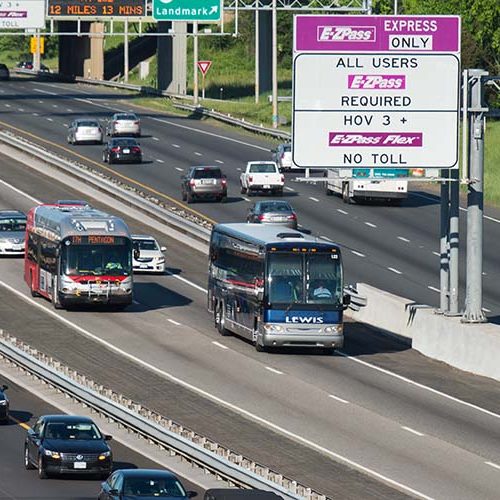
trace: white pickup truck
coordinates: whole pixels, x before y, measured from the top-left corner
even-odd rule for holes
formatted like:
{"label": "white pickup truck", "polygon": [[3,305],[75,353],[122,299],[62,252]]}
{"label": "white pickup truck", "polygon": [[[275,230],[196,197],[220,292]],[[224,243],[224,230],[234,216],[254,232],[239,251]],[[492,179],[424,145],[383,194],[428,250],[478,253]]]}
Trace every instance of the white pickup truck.
{"label": "white pickup truck", "polygon": [[245,172],[242,173],[240,177],[241,193],[250,195],[258,191],[262,191],[276,194],[281,196],[283,193],[284,179],[284,175],[281,174],[276,163],[271,161],[249,161],[247,165]]}

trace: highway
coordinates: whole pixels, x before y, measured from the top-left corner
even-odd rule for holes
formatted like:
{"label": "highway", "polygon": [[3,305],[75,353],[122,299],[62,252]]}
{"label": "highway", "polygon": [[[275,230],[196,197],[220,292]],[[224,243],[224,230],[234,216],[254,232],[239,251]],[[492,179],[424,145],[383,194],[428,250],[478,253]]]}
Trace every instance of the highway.
{"label": "highway", "polygon": [[[30,470],[25,470],[23,460],[23,451],[26,429],[35,423],[38,416],[48,414],[57,414],[61,412],[11,381],[0,376],[0,383],[6,383],[9,387],[8,394],[11,401],[11,418],[9,424],[0,426],[0,468],[1,472],[0,491],[0,500],[95,500],[99,491],[101,481],[92,478],[70,477],[55,478],[43,481],[39,479],[36,471]],[[161,468],[155,463],[115,441],[111,441],[111,445],[114,456],[114,468]],[[197,498],[202,498],[203,491],[181,478],[187,489],[194,490],[200,494]]]}
{"label": "highway", "polygon": [[[198,203],[190,207],[219,222],[244,220],[252,199],[239,195],[239,174],[249,159],[270,159],[270,151],[275,143],[204,121],[176,116],[168,116],[134,107],[127,102],[127,94],[112,90],[86,86],[31,81],[23,79],[3,83],[0,87],[0,125],[22,134],[52,150],[102,170],[127,182],[138,184],[146,191],[153,191],[161,197],[170,197],[180,201],[180,177],[191,164],[219,164],[228,177],[230,198],[226,204]],[[399,207],[376,205],[345,205],[338,197],[326,197],[323,186],[292,182],[297,174],[287,174],[285,197],[296,209],[303,229],[338,242],[343,246],[347,282],[361,281],[424,304],[439,305],[439,199],[430,192],[416,191]],[[72,118],[91,115],[103,120],[119,109],[137,111],[142,119],[144,136],[141,140],[146,159],[142,165],[104,165],[101,160],[102,146],[70,146],[66,144],[66,129]],[[500,315],[500,291],[497,285],[500,276],[498,245],[500,238],[500,210],[488,209],[484,232],[484,308],[490,320],[496,321]],[[460,304],[464,304],[465,217],[461,217],[461,273]]]}
{"label": "highway", "polygon": [[[320,490],[334,498],[402,498],[406,495],[422,498],[497,498],[500,485],[500,401],[498,397],[500,383],[458,372],[442,364],[430,361],[416,352],[359,324],[347,324],[347,349],[331,357],[308,352],[258,354],[253,347],[240,339],[218,337],[205,310],[206,257],[129,219],[132,231],[153,233],[168,248],[167,262],[172,275],[138,277],[136,303],[123,314],[98,311],[55,311],[47,301],[31,298],[22,277],[22,261],[16,258],[0,260],[0,327],[96,380],[236,450]],[[79,198],[83,195],[12,161],[4,159],[0,187],[0,208],[15,207],[27,211],[35,202],[66,198]],[[99,199],[90,201],[99,208]]]}

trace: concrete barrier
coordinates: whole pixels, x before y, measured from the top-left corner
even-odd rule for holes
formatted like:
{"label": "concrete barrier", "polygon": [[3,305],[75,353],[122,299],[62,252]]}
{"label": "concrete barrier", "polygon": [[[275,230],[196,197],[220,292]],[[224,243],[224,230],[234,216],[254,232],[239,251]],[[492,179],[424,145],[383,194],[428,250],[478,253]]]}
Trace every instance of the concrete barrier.
{"label": "concrete barrier", "polygon": [[500,381],[500,326],[492,324],[462,324],[460,318],[444,316],[436,313],[434,308],[417,304],[410,300],[389,293],[359,282],[357,286],[358,293],[367,298],[367,306],[357,311],[350,311],[349,316],[356,320],[374,326],[411,344],[412,348],[431,358],[444,362],[459,369]]}

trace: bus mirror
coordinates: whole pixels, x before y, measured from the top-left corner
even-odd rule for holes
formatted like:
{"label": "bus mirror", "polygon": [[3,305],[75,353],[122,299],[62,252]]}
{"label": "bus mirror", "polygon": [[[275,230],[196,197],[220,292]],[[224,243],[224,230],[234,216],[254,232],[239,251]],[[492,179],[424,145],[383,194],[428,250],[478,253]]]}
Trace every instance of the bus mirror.
{"label": "bus mirror", "polygon": [[347,308],[351,303],[351,296],[349,294],[345,294],[344,296],[343,294],[343,304],[344,308]]}

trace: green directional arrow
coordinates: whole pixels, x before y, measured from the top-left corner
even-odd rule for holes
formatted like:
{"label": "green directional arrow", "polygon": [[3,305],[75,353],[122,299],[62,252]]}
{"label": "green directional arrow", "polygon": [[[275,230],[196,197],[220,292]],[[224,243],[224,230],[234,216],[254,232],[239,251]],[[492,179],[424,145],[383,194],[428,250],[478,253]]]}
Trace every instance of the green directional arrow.
{"label": "green directional arrow", "polygon": [[153,0],[153,18],[158,21],[198,21],[202,22],[215,21],[220,21],[222,16],[222,0]]}

